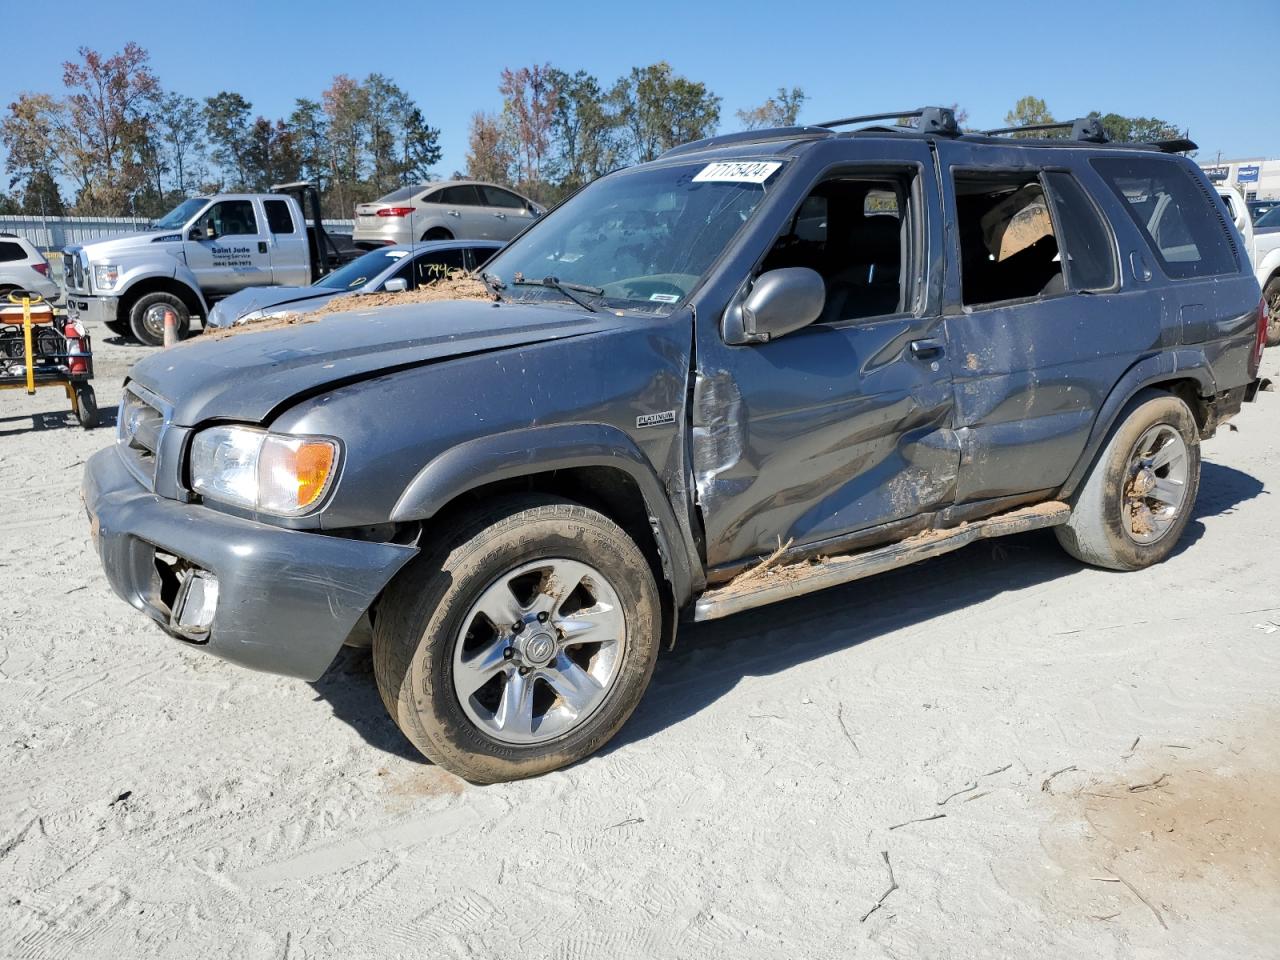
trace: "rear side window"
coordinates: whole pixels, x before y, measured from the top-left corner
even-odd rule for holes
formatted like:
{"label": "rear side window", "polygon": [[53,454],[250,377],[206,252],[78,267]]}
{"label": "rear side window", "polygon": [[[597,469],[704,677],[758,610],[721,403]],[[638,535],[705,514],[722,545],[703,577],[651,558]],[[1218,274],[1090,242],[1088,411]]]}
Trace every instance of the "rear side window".
{"label": "rear side window", "polygon": [[10,241],[0,241],[0,262],[8,262],[21,261],[27,259],[27,254],[21,245]]}
{"label": "rear side window", "polygon": [[284,200],[265,200],[264,204],[270,232],[274,234],[292,234],[296,231],[289,205]]}
{"label": "rear side window", "polygon": [[1178,279],[1229,274],[1238,270],[1234,246],[1221,209],[1177,162],[1147,157],[1098,158],[1091,161],[1095,169],[1124,204],[1127,211],[1150,245],[1166,275]]}
{"label": "rear side window", "polygon": [[480,200],[475,187],[471,185],[459,185],[444,188],[428,198],[429,202],[433,202],[452,205],[480,205]]}
{"label": "rear side window", "polygon": [[424,286],[449,277],[455,272],[465,270],[464,255],[462,248],[433,252],[419,257],[414,262],[415,275],[414,280],[415,286]]}
{"label": "rear side window", "polygon": [[525,204],[519,197],[505,190],[483,184],[480,188],[487,205],[512,209],[523,209]]}
{"label": "rear side window", "polygon": [[470,248],[470,253],[475,269],[478,269],[494,256],[498,250],[489,248]]}
{"label": "rear side window", "polygon": [[1098,290],[1111,288],[1116,283],[1116,267],[1111,235],[1096,205],[1070,173],[1047,172],[1044,176],[1060,236],[1061,258],[1065,272],[1065,283],[1068,290]]}

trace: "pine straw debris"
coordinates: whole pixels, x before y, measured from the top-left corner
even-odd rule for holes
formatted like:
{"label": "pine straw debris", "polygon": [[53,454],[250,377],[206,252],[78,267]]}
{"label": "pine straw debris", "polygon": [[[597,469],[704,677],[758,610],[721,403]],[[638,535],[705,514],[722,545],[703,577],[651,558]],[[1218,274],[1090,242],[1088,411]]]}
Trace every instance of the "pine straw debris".
{"label": "pine straw debris", "polygon": [[206,332],[190,342],[217,340],[245,333],[277,330],[313,322],[331,314],[357,312],[375,308],[440,301],[460,300],[493,301],[497,299],[483,282],[467,274],[456,273],[450,276],[413,290],[401,292],[356,293],[335,297],[313,311],[297,314],[287,314],[261,321],[252,321]]}

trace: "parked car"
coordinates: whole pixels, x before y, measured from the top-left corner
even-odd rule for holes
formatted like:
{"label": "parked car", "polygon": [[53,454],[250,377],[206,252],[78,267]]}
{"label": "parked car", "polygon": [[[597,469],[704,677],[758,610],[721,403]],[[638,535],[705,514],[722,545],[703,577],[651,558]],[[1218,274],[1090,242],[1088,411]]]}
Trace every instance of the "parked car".
{"label": "parked car", "polygon": [[459,775],[481,783],[539,774],[590,755],[615,734],[641,699],[660,647],[673,643],[680,620],[711,620],[948,552],[978,539],[1046,527],[1081,561],[1116,570],[1140,570],[1170,555],[1193,513],[1200,476],[1200,444],[1257,392],[1263,330],[1259,288],[1202,172],[1189,160],[1139,145],[1105,145],[1097,121],[1083,121],[1082,139],[1024,139],[961,133],[951,110],[928,108],[912,128],[757,130],[699,141],[590,184],[501,251],[481,274],[500,302],[436,301],[187,345],[137,363],[125,388],[117,443],[87,462],[82,492],[105,571],[115,590],[175,638],[245,666],[315,680],[353,631],[372,620],[374,677],[390,715],[421,753]]}
{"label": "parked car", "polygon": [[1263,292],[1268,325],[1266,343],[1270,346],[1280,345],[1280,209],[1274,209],[1252,222],[1242,195],[1237,188],[1225,183],[1217,183],[1216,189],[1241,235],[1244,249]]}
{"label": "parked car", "polygon": [[48,301],[54,301],[62,294],[57,281],[50,276],[50,266],[46,259],[34,245],[25,238],[9,233],[0,233],[0,303],[5,303],[9,294],[15,291],[24,290],[36,293]]}
{"label": "parked car", "polygon": [[470,272],[482,266],[503,244],[495,241],[442,241],[422,244],[384,247],[371,251],[308,286],[274,286],[247,288],[217,303],[211,311],[208,327],[225,327],[271,317],[314,310],[336,297],[357,293],[377,293],[392,290],[412,290],[457,271]]}
{"label": "parked car", "polygon": [[356,224],[353,235],[354,242],[366,247],[448,239],[509,241],[545,212],[538,204],[504,187],[473,181],[449,181],[401,188],[372,203],[358,204],[355,209]]}
{"label": "parked car", "polygon": [[1268,199],[1266,200],[1255,200],[1247,201],[1248,209],[1252,218],[1255,223],[1263,216],[1273,210],[1280,208],[1280,200],[1274,199]]}
{"label": "parked car", "polygon": [[269,194],[224,194],[186,199],[147,231],[66,248],[63,279],[69,317],[101,323],[118,335],[131,334],[146,345],[163,343],[165,313],[174,312],[179,336],[186,334],[193,317],[209,318],[212,304],[246,287],[270,284],[292,285],[313,282],[361,253],[341,243],[324,230],[318,193],[310,183],[277,184]]}

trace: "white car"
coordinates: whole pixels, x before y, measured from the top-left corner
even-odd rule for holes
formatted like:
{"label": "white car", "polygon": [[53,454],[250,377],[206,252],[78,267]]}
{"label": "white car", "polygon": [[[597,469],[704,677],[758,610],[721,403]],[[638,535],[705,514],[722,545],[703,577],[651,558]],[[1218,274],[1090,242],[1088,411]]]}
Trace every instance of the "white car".
{"label": "white car", "polygon": [[504,187],[475,181],[451,181],[404,187],[373,202],[356,205],[353,240],[357,245],[370,249],[385,245],[410,244],[421,241],[466,240],[508,241],[543,214],[543,208],[531,200]]}
{"label": "white car", "polygon": [[1245,248],[1266,302],[1268,313],[1267,346],[1280,345],[1280,231],[1256,230],[1244,197],[1237,189],[1226,183],[1217,183],[1215,188],[1230,214],[1244,241]]}
{"label": "white car", "polygon": [[37,293],[49,301],[57,300],[61,293],[60,286],[51,276],[50,266],[46,259],[32,243],[26,239],[10,233],[0,233],[0,301],[6,301],[8,294],[16,290],[25,290]]}

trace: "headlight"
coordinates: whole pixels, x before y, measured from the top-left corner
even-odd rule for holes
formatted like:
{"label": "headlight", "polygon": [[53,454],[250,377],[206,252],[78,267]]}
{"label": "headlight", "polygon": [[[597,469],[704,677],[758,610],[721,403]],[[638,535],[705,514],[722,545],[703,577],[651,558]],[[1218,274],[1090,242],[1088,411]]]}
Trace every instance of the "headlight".
{"label": "headlight", "polygon": [[331,485],[338,459],[339,441],[329,438],[288,436],[252,428],[231,426],[209,428],[198,433],[191,444],[190,467],[192,488],[203,497],[252,510],[283,516],[303,515],[320,501]]}
{"label": "headlight", "polygon": [[119,277],[119,265],[94,264],[94,284],[96,289],[105,290],[109,290],[114,287]]}

